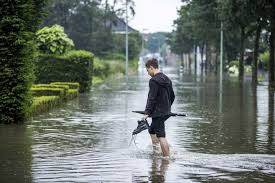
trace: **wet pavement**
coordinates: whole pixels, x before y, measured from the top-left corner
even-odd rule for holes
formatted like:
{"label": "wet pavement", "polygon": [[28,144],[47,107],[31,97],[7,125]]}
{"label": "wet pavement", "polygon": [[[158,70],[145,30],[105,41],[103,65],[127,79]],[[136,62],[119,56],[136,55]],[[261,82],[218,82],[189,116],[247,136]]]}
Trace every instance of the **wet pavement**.
{"label": "wet pavement", "polygon": [[137,120],[143,117],[130,111],[144,109],[148,90],[148,83],[149,77],[144,70],[134,76],[130,77],[128,87],[122,80],[112,80],[94,88],[88,93],[80,95],[79,99],[70,102],[60,108],[39,116],[23,125],[0,126],[1,142],[1,159],[0,182],[93,182],[97,183],[114,182],[153,182],[157,183],[166,182],[241,182],[271,182],[275,182],[274,105],[274,90],[268,89],[267,83],[261,83],[256,87],[251,87],[250,80],[240,85],[236,79],[225,78],[222,89],[219,85],[219,80],[213,73],[206,76],[197,75],[187,72],[180,73],[176,68],[166,68],[162,71],[169,76],[173,82],[176,96],[175,102],[172,108],[174,112],[186,113],[188,117],[171,117],[166,122],[166,132],[171,152],[171,159],[162,159],[160,151],[152,149],[149,134],[144,131],[136,137],[136,144],[130,144],[132,130],[137,126]]}

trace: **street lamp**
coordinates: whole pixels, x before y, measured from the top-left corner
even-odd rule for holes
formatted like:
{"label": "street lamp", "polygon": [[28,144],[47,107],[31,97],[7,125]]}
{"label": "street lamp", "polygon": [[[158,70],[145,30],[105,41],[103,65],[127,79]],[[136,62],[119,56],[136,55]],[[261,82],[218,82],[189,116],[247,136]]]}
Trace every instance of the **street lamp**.
{"label": "street lamp", "polygon": [[220,101],[219,99],[220,103],[219,112],[222,113],[222,95],[223,91],[222,87],[223,83],[223,22],[221,22],[220,38],[220,88],[219,95]]}
{"label": "street lamp", "polygon": [[128,0],[126,0],[126,15],[125,20],[126,18],[125,23],[126,21],[125,32],[125,41],[126,39],[125,44],[125,57],[126,61],[125,66],[125,74],[126,84],[128,81]]}

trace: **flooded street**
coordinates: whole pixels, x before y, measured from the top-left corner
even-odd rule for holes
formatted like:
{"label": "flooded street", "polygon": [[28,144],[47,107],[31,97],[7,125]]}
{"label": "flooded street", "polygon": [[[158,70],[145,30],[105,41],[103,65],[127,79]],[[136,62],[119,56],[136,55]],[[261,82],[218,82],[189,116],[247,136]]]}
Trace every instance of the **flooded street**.
{"label": "flooded street", "polygon": [[144,110],[147,96],[149,75],[144,71],[130,78],[128,90],[122,80],[111,81],[92,89],[90,93],[80,95],[79,99],[72,101],[58,109],[36,117],[32,120],[23,125],[0,126],[1,141],[0,164],[0,182],[91,182],[95,183],[116,182],[152,182],[156,183],[167,182],[183,183],[194,182],[246,182],[253,183],[260,182],[271,183],[275,182],[275,159],[274,98],[274,90],[269,90],[267,84],[263,83],[253,88],[248,80],[242,86],[234,79],[224,79],[222,90],[219,86],[219,80],[213,73],[205,76],[190,74],[186,72],[181,73],[173,68],[166,68],[163,72],[169,76],[173,82],[176,97],[172,112],[186,113],[188,117],[170,117],[166,122],[166,132],[171,152],[171,159],[162,159],[160,151],[153,151],[149,134],[145,131],[139,134],[136,139],[136,144],[130,144],[132,130],[136,128],[137,120],[143,116],[130,112],[134,110]]}

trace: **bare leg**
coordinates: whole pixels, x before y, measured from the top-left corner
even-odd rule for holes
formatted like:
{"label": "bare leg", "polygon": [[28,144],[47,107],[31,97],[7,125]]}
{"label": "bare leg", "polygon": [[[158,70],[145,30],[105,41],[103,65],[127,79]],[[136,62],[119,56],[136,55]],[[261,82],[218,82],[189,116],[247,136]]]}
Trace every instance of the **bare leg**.
{"label": "bare leg", "polygon": [[156,134],[150,134],[153,146],[154,153],[155,152],[159,152],[160,150],[159,144],[159,140],[156,136]]}
{"label": "bare leg", "polygon": [[162,137],[158,138],[158,139],[160,143],[161,148],[163,156],[166,157],[164,156],[169,156],[170,155],[168,142],[167,141],[165,137]]}
{"label": "bare leg", "polygon": [[150,134],[153,146],[154,145],[158,145],[159,144],[159,140],[156,136],[156,134]]}

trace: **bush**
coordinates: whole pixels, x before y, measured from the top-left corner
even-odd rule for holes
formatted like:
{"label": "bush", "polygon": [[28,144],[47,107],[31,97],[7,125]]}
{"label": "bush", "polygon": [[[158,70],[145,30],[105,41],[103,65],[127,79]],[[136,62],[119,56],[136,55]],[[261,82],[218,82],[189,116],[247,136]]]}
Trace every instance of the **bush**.
{"label": "bush", "polygon": [[36,68],[35,69],[36,83],[49,83],[58,81],[65,82],[78,82],[80,85],[80,92],[88,91],[90,89],[92,77],[93,59],[93,54],[89,52],[85,51],[72,51],[62,56],[56,55],[40,54],[35,64]]}
{"label": "bush", "polygon": [[32,95],[35,96],[60,96],[61,98],[65,98],[66,90],[65,90],[62,88],[50,88],[42,87],[40,88],[31,88]]}
{"label": "bush", "polygon": [[125,63],[120,61],[112,60],[104,60],[97,58],[96,57],[94,61],[93,78],[93,84],[96,84],[101,82],[106,78],[111,75],[124,74],[125,72]]}
{"label": "bush", "polygon": [[59,96],[41,96],[39,97],[34,97],[33,103],[31,107],[31,114],[29,115],[36,115],[54,108],[54,107],[59,106],[62,102],[62,101]]}
{"label": "bush", "polygon": [[53,84],[40,84],[34,85],[32,86],[31,91],[34,97],[34,99],[33,103],[31,107],[31,111],[29,115],[35,115],[49,110],[53,108],[58,106],[64,102],[71,99],[76,98],[79,94],[79,84],[77,83],[69,83],[57,82]]}
{"label": "bush", "polygon": [[231,67],[234,66],[239,67],[239,60],[233,60],[228,64],[230,68]]}
{"label": "bush", "polygon": [[108,60],[112,60],[125,61],[125,55],[118,53],[108,53],[107,55],[102,57],[103,59]]}
{"label": "bush", "polygon": [[269,65],[269,59],[270,55],[269,57],[269,51],[267,51],[265,52],[261,54],[260,54],[259,58],[261,58],[259,59],[263,61],[264,69],[268,69]]}
{"label": "bush", "polygon": [[63,87],[68,87],[70,89],[74,89],[79,90],[80,84],[79,83],[67,82],[54,82],[49,84],[52,86]]}
{"label": "bush", "polygon": [[33,79],[33,63],[35,47],[34,40],[35,37],[34,32],[36,32],[44,14],[43,8],[46,4],[46,0],[39,0],[35,1],[33,0],[23,1],[15,0],[13,1],[1,1],[0,12],[0,86],[0,123],[16,123],[23,122],[26,118],[29,111],[32,101],[29,89],[30,89]]}
{"label": "bush", "polygon": [[57,54],[62,54],[66,53],[74,47],[74,45],[73,40],[70,39],[64,31],[64,29],[62,26],[58,25],[54,25],[51,27],[45,27],[37,31],[36,35],[37,37],[37,45],[39,49],[42,53]]}
{"label": "bush", "polygon": [[98,58],[95,58],[94,60],[93,75],[93,76],[101,78],[106,78],[108,76],[110,68],[110,65],[105,61]]}

